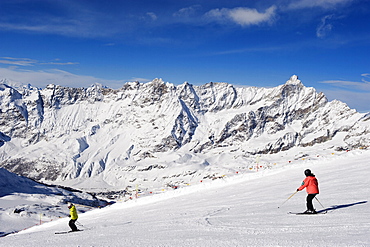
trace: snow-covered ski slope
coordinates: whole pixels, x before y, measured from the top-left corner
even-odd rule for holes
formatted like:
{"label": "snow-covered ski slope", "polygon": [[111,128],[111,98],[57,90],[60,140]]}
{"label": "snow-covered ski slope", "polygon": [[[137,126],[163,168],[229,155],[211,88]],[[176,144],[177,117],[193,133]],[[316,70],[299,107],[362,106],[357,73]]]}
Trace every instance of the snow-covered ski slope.
{"label": "snow-covered ski slope", "polygon": [[[369,151],[359,150],[314,162],[298,162],[279,169],[268,170],[236,176],[232,179],[220,180],[188,187],[127,202],[119,202],[111,206],[81,214],[78,221],[84,226],[78,226],[85,231],[58,235],[53,233],[68,230],[68,217],[0,238],[0,246],[152,246],[259,246],[370,246],[370,177]],[[290,211],[299,212],[305,210],[305,191],[299,192],[283,205],[281,205],[296,189],[304,178],[303,171],[309,167],[316,175],[319,181],[321,192],[318,198],[324,207],[328,209],[328,214],[298,216],[286,214]],[[314,205],[319,211],[323,207],[315,200]]]}

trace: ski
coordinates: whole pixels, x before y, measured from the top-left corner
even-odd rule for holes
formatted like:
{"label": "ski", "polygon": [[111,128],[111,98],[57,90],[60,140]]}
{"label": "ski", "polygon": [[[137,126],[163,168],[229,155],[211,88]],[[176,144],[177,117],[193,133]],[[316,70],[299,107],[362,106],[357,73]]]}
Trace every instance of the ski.
{"label": "ski", "polygon": [[75,232],[84,231],[82,230],[78,230],[76,231],[67,231],[59,232],[55,232],[55,234],[65,234]]}
{"label": "ski", "polygon": [[299,212],[300,213],[292,212],[288,212],[288,214],[299,215],[312,215],[325,214],[328,212],[326,211],[319,211],[315,213],[311,213]]}

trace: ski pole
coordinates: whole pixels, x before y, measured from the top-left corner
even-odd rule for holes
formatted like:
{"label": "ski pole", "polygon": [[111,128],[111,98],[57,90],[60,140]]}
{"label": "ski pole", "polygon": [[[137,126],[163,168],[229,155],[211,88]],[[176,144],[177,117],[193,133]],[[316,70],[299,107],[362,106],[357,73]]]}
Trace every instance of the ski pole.
{"label": "ski pole", "polygon": [[80,226],[84,227],[85,226],[78,221],[75,222]]}
{"label": "ski pole", "polygon": [[324,210],[325,208],[318,199],[316,196],[315,198],[319,203],[322,207]]}
{"label": "ski pole", "polygon": [[287,201],[293,197],[298,191],[295,192],[284,201],[278,208],[279,208],[284,205]]}

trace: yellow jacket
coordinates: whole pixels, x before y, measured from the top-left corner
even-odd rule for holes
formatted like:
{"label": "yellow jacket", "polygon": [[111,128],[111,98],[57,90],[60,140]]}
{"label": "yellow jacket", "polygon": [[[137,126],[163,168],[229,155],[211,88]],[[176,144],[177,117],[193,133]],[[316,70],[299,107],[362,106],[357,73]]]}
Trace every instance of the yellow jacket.
{"label": "yellow jacket", "polygon": [[73,204],[70,208],[70,215],[72,220],[77,220],[78,218],[77,211],[74,205]]}

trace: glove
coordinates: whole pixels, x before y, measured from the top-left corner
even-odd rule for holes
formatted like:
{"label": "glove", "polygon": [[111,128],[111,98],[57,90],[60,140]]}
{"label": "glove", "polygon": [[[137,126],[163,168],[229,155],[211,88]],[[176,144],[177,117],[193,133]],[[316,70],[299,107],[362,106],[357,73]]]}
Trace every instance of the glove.
{"label": "glove", "polygon": [[297,192],[301,190],[297,189]]}

